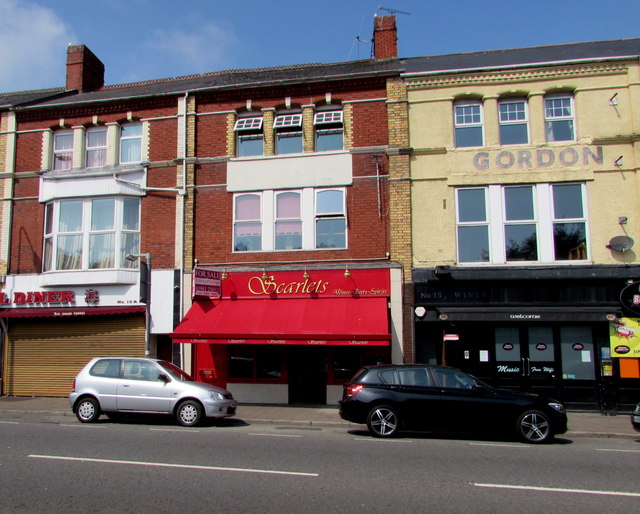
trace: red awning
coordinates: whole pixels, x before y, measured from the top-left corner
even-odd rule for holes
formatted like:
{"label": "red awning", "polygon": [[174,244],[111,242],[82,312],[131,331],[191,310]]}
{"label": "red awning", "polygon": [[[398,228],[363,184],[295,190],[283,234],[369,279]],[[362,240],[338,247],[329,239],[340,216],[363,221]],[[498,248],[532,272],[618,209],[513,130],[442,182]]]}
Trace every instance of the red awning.
{"label": "red awning", "polygon": [[387,298],[328,298],[322,299],[279,299],[196,301],[172,335],[175,343],[276,344],[345,345],[388,345],[390,340]]}
{"label": "red awning", "polygon": [[0,310],[0,318],[31,317],[46,317],[67,318],[88,316],[103,315],[123,314],[139,312],[144,312],[147,308],[144,306],[138,306],[116,307],[118,306],[106,307],[62,308],[12,308],[4,310]]}

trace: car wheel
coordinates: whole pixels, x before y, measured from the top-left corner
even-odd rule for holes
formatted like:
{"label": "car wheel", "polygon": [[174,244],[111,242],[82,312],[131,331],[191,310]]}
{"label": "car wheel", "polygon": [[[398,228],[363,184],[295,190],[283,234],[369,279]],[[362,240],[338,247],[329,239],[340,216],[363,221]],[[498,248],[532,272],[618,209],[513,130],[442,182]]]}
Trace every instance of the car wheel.
{"label": "car wheel", "polygon": [[394,409],[389,406],[381,405],[373,408],[367,415],[367,426],[370,432],[376,437],[390,437],[394,436],[398,433],[400,425],[399,419]]}
{"label": "car wheel", "polygon": [[188,400],[181,403],[176,410],[176,418],[179,424],[183,426],[192,426],[196,425],[200,422],[202,415],[202,406],[196,401],[192,400]]}
{"label": "car wheel", "polygon": [[80,422],[87,423],[96,422],[100,415],[100,409],[99,404],[97,400],[93,398],[88,397],[80,400],[76,405],[75,413],[77,418]]}
{"label": "car wheel", "polygon": [[524,442],[533,443],[542,443],[547,441],[553,437],[551,430],[550,422],[548,416],[543,412],[535,410],[526,411],[520,415],[517,421],[517,431],[518,435]]}

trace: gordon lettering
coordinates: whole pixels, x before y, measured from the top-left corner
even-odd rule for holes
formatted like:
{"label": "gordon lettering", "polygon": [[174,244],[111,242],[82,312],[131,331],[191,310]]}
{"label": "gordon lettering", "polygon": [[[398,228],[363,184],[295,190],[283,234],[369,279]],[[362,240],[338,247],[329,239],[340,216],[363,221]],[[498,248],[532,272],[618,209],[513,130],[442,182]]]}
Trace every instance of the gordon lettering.
{"label": "gordon lettering", "polygon": [[553,165],[568,167],[579,165],[587,166],[592,163],[602,165],[604,161],[602,145],[595,147],[583,147],[579,148],[569,147],[561,149],[548,149],[544,148],[533,151],[529,150],[521,150],[515,151],[503,150],[497,153],[483,152],[476,153],[473,158],[473,164],[476,170],[487,170],[491,169],[504,170],[518,169],[523,170],[529,170],[539,168],[547,168]]}

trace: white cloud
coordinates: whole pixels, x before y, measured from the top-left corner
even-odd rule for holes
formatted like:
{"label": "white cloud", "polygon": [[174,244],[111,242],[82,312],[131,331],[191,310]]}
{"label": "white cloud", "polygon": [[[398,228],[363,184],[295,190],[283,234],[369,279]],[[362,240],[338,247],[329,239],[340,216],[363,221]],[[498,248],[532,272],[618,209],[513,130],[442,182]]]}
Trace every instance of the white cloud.
{"label": "white cloud", "polygon": [[143,44],[145,60],[149,60],[162,63],[164,69],[178,70],[179,74],[203,73],[219,69],[229,61],[228,56],[232,48],[238,44],[238,39],[232,29],[223,27],[210,23],[204,23],[191,25],[188,31],[176,29],[154,29],[150,34],[150,38]]}
{"label": "white cloud", "polygon": [[7,92],[64,86],[65,76],[66,49],[69,42],[73,42],[75,38],[72,30],[50,9],[26,0],[0,0],[0,91]]}

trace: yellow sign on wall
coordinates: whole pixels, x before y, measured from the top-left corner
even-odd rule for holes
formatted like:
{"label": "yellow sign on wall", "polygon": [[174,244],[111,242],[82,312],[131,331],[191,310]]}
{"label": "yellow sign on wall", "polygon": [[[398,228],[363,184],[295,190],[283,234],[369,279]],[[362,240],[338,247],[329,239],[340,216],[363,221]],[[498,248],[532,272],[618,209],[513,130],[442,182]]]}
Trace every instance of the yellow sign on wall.
{"label": "yellow sign on wall", "polygon": [[610,345],[612,357],[631,357],[640,358],[640,318],[620,318],[610,322]]}

